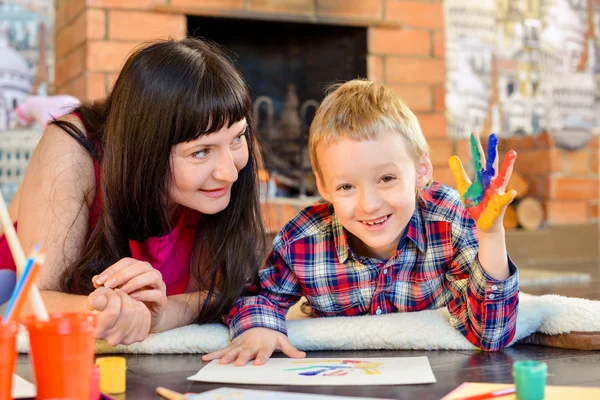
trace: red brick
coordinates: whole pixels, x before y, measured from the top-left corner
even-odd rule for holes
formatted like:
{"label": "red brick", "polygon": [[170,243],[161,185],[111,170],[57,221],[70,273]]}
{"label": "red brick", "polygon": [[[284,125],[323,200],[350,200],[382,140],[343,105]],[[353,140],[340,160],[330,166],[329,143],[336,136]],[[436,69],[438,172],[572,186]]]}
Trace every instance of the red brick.
{"label": "red brick", "polygon": [[598,201],[592,201],[588,202],[588,219],[597,220],[598,220],[599,216],[599,215],[598,211],[599,207]]}
{"label": "red brick", "polygon": [[55,49],[56,58],[60,58],[65,56],[75,48],[79,46],[89,39],[100,39],[105,37],[105,10],[90,9],[80,14],[70,23],[64,26],[56,35],[56,51]]}
{"label": "red brick", "polygon": [[588,210],[587,201],[555,201],[551,200],[546,203],[546,216],[549,224],[569,224],[586,222],[588,217],[587,214]]}
{"label": "red brick", "polygon": [[186,17],[183,15],[147,12],[112,10],[109,13],[109,39],[139,41],[151,39],[172,37],[178,39],[185,37],[186,26]]}
{"label": "red brick", "polygon": [[368,45],[369,53],[396,55],[419,55],[426,56],[431,54],[431,37],[430,32],[420,30],[403,30],[387,28],[373,28],[368,30]]}
{"label": "red brick", "polygon": [[551,149],[549,150],[532,150],[518,151],[515,163],[515,169],[521,173],[526,174],[533,174],[559,172],[561,168],[561,163],[560,154],[557,149]]}
{"label": "red brick", "polygon": [[85,74],[82,74],[78,77],[70,81],[56,90],[56,94],[66,94],[71,95],[80,99],[85,99],[86,95],[86,79]]}
{"label": "red brick", "polygon": [[600,176],[599,157],[599,153],[598,151],[594,151],[592,152],[591,153],[591,172],[595,174],[599,174]]}
{"label": "red brick", "polygon": [[77,17],[85,10],[86,6],[86,1],[84,0],[71,0],[67,2],[66,17],[67,22],[71,22],[72,21]]}
{"label": "red brick", "polygon": [[591,167],[592,166],[589,155],[589,152],[586,148],[585,150],[575,151],[561,151],[562,161],[562,172],[566,174],[587,174],[592,172]]}
{"label": "red brick", "polygon": [[432,110],[432,96],[430,87],[425,85],[400,85],[390,84],[389,87],[393,89],[398,96],[404,101],[413,112],[422,111],[428,111]]}
{"label": "red brick", "polygon": [[460,158],[465,168],[472,162],[472,156],[470,142],[468,139],[459,139],[454,141],[455,154]]}
{"label": "red brick", "polygon": [[86,96],[85,100],[91,101],[101,99],[107,96],[107,78],[106,73],[95,72],[91,72],[86,74]]}
{"label": "red brick", "polygon": [[445,101],[445,97],[446,93],[444,85],[436,85],[433,89],[434,111],[439,112],[444,112],[446,109]]}
{"label": "red brick", "polygon": [[113,73],[109,73],[108,76],[108,90],[111,91],[119,75],[118,71]]}
{"label": "red brick", "polygon": [[84,61],[85,57],[85,46],[82,45],[68,54],[67,56],[57,61],[55,77],[55,85],[58,87],[63,85],[74,78],[80,75],[84,70],[85,65]]}
{"label": "red brick", "polygon": [[135,47],[140,44],[137,42],[126,42],[104,41],[91,41],[86,44],[86,67],[92,71],[97,71],[114,72],[120,70],[126,59]]}
{"label": "red brick", "polygon": [[66,25],[67,21],[67,5],[65,4],[61,4],[56,6],[55,11],[55,31],[58,32]]}
{"label": "red brick", "polygon": [[198,0],[170,0],[168,3],[173,6],[187,6],[200,9],[201,8],[208,8],[226,10],[240,10],[244,8],[245,0],[204,0],[200,1]]}
{"label": "red brick", "polygon": [[388,20],[400,22],[410,27],[416,27],[436,29],[443,29],[443,9],[441,3],[427,3],[416,1],[409,1],[387,0],[386,7],[386,12],[385,19]]}
{"label": "red brick", "polygon": [[418,114],[417,116],[423,132],[428,141],[437,138],[448,139],[447,130],[447,123],[446,118],[444,114]]}
{"label": "red brick", "polygon": [[534,147],[539,148],[546,148],[550,147],[554,145],[554,141],[553,134],[549,132],[545,131],[538,135],[534,136]]}
{"label": "red brick", "polygon": [[[96,8],[113,9],[120,9],[143,10],[148,10],[152,9],[158,5],[167,3],[167,0],[87,0],[88,7]],[[171,1],[172,3],[176,1]]]}
{"label": "red brick", "polygon": [[315,12],[315,2],[312,0],[287,0],[283,1],[263,0],[250,0],[247,6],[249,11],[271,13],[281,13],[299,15],[313,15]]}
{"label": "red brick", "polygon": [[383,71],[384,60],[382,56],[368,55],[367,58],[367,76],[369,80],[376,81],[384,81],[384,69]]}
{"label": "red brick", "polygon": [[321,17],[347,18],[358,19],[382,19],[382,0],[317,0],[317,15]]}
{"label": "red brick", "polygon": [[456,182],[452,173],[449,167],[443,167],[434,167],[433,174],[433,178],[434,180],[445,184],[456,189]]}
{"label": "red brick", "polygon": [[552,177],[550,184],[550,195],[552,199],[563,200],[590,200],[598,198],[600,181],[596,178],[584,179],[556,177]]}
{"label": "red brick", "polygon": [[445,83],[445,79],[446,73],[444,60],[437,59],[419,58],[387,57],[385,66],[386,76],[386,81],[390,82],[405,83],[414,83],[441,84]]}
{"label": "red brick", "polygon": [[444,57],[445,55],[445,36],[444,31],[435,31],[433,35],[433,55],[436,57]]}
{"label": "red brick", "polygon": [[452,142],[449,140],[436,139],[438,140],[429,140],[428,143],[430,147],[430,156],[432,163],[434,167],[448,167],[448,159],[454,154],[453,149]]}
{"label": "red brick", "polygon": [[99,39],[103,39],[107,37],[106,26],[106,22],[107,13],[105,10],[93,9],[88,9],[85,14],[86,21],[86,25],[87,39],[90,40]]}

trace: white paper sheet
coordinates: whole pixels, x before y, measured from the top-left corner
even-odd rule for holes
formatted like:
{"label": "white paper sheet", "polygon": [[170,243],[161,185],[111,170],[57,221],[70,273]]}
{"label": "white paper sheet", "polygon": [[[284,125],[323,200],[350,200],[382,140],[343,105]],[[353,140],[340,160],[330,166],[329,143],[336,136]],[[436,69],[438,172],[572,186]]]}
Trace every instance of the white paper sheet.
{"label": "white paper sheet", "polygon": [[224,365],[219,364],[218,360],[214,360],[204,367],[196,374],[187,379],[196,381],[241,384],[287,385],[394,385],[432,383],[436,382],[427,357],[393,357],[391,358],[364,358],[342,359],[313,358],[301,359],[277,358],[268,360],[263,366],[254,366],[251,362],[242,367],[237,367],[232,364]]}
{"label": "white paper sheet", "polygon": [[32,398],[36,396],[36,386],[17,375],[13,373],[12,396],[14,399],[23,398]]}
{"label": "white paper sheet", "polygon": [[186,400],[268,400],[386,400],[382,399],[359,397],[333,396],[327,395],[311,394],[289,393],[285,392],[269,391],[229,388],[219,388],[214,390],[192,395],[187,395]]}

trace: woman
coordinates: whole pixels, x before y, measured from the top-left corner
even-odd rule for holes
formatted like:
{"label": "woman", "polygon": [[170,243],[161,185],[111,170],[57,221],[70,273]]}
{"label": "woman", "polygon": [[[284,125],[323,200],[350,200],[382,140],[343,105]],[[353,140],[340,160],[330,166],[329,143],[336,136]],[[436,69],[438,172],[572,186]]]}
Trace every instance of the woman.
{"label": "woman", "polygon": [[[251,119],[251,104],[248,89],[239,72],[216,46],[197,39],[188,38],[180,41],[166,41],[143,46],[128,58],[107,100],[78,107],[70,114],[50,124],[33,154],[20,191],[10,210],[25,251],[40,242],[46,249],[46,263],[37,282],[49,311],[79,311],[87,309],[99,311],[96,335],[112,344],[129,344],[144,339],[149,332],[158,332],[189,324],[219,321],[245,289],[256,284],[258,270],[262,259],[264,234],[258,196],[257,168],[259,156]],[[7,243],[0,243],[0,257],[6,258]]]}

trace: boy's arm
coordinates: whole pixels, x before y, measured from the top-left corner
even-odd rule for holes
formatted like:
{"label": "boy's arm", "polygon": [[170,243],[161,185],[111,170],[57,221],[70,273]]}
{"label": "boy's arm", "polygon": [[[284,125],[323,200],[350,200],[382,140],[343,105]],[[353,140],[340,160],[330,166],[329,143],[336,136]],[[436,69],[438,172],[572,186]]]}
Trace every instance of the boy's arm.
{"label": "boy's arm", "polygon": [[230,329],[233,339],[248,329],[260,327],[267,328],[286,334],[287,332],[285,317],[287,310],[301,298],[302,292],[299,281],[286,258],[287,250],[279,234],[274,241],[274,247],[268,258],[264,269],[260,271],[260,295],[243,297],[238,300],[226,318],[226,322]]}
{"label": "boy's arm", "polygon": [[[488,239],[483,239],[486,252],[480,247],[474,230],[476,225],[463,208],[462,214],[452,225],[452,241],[455,251],[455,255],[446,273],[447,288],[452,296],[447,306],[451,315],[451,324],[459,330],[470,342],[487,351],[499,350],[509,344],[514,337],[515,331],[518,301],[518,270],[505,252],[504,235],[500,238],[492,238],[497,241],[490,244]],[[497,279],[503,276],[495,272],[503,272],[506,279]]]}

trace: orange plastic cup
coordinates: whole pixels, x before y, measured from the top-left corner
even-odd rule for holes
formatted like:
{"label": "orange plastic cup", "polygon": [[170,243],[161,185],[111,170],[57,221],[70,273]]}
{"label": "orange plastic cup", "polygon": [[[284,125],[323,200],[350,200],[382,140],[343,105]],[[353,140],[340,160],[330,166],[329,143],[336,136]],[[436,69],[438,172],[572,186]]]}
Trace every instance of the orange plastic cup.
{"label": "orange plastic cup", "polygon": [[49,322],[38,321],[34,316],[27,317],[24,322],[29,332],[30,351],[33,367],[35,373],[38,399],[60,398],[77,399],[90,399],[90,394],[95,342],[94,330],[96,319],[95,315],[88,313],[51,313]]}
{"label": "orange plastic cup", "polygon": [[18,330],[18,323],[13,320],[5,324],[0,317],[0,399],[12,399],[12,378],[14,371],[17,353],[15,343]]}

